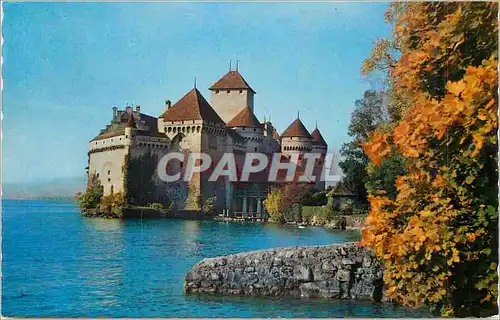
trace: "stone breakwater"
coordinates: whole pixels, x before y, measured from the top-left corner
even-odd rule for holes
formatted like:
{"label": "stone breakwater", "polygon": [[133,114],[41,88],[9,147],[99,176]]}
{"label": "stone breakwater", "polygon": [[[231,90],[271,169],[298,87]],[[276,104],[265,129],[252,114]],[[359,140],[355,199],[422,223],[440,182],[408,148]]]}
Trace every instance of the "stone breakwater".
{"label": "stone breakwater", "polygon": [[198,263],[187,273],[184,283],[184,292],[189,293],[208,293],[228,295],[269,296],[288,296],[314,298],[341,299],[351,299],[381,301],[383,294],[383,268],[369,249],[360,247],[355,242],[335,245],[321,246],[289,247],[255,251],[213,258],[207,258]]}

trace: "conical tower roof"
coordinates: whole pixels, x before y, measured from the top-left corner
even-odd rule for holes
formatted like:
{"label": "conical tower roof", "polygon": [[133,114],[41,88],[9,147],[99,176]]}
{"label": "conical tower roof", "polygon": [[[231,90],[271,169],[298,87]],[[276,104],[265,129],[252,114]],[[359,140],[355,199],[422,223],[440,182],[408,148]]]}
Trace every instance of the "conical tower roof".
{"label": "conical tower roof", "polygon": [[327,146],[327,144],[320,132],[318,128],[315,128],[315,129],[311,134],[314,144],[322,145]]}
{"label": "conical tower roof", "polygon": [[297,119],[292,122],[289,127],[285,130],[281,136],[281,138],[286,137],[300,137],[312,139],[311,135],[310,134],[301,121],[299,117],[297,117]]}
{"label": "conical tower roof", "polygon": [[195,88],[193,88],[162,115],[164,121],[180,121],[199,120],[212,121],[212,122],[225,124],[199,91]]}
{"label": "conical tower roof", "polygon": [[231,120],[227,123],[228,128],[229,127],[262,127],[262,125],[258,120],[251,109],[249,107],[245,107]]}

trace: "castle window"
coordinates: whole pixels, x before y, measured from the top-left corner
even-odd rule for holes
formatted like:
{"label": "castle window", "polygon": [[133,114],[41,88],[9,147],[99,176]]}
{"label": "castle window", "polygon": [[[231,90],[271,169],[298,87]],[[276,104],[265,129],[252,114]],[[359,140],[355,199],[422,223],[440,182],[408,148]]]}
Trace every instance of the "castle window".
{"label": "castle window", "polygon": [[231,93],[230,92],[230,90],[227,90],[227,94]]}
{"label": "castle window", "polygon": [[256,129],[256,128],[254,128],[253,130],[255,133]]}
{"label": "castle window", "polygon": [[199,125],[196,130],[197,132],[198,133],[199,133],[201,128]]}
{"label": "castle window", "polygon": [[183,162],[180,162],[180,168],[183,168]]}
{"label": "castle window", "polygon": [[99,178],[99,173],[98,174],[97,172],[96,177]]}
{"label": "castle window", "polygon": [[219,90],[215,90],[215,93],[218,94],[219,92]]}
{"label": "castle window", "polygon": [[189,134],[190,133],[190,129],[192,128],[188,127],[187,128],[187,133]]}
{"label": "castle window", "polygon": [[108,178],[108,182],[111,182],[111,180],[112,179]]}
{"label": "castle window", "polygon": [[241,90],[240,88],[239,93],[242,94],[243,92],[242,88]]}
{"label": "castle window", "polygon": [[192,123],[195,123],[195,120],[192,120]]}
{"label": "castle window", "polygon": [[111,171],[109,170],[108,170],[108,174],[109,176]]}
{"label": "castle window", "polygon": [[128,136],[128,135],[126,135],[125,137],[127,140]]}
{"label": "castle window", "polygon": [[254,151],[257,152],[257,147],[256,148],[255,146]]}

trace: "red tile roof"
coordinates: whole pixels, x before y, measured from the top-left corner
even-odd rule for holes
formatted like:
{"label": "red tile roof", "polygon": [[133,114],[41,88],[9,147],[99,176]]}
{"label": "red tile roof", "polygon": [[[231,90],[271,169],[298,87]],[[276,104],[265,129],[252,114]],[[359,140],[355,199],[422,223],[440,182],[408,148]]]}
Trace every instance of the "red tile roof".
{"label": "red tile roof", "polygon": [[200,120],[211,121],[217,123],[225,124],[223,120],[218,115],[198,90],[195,88],[190,91],[165,112],[161,117],[166,121],[175,121]]}
{"label": "red tile roof", "polygon": [[123,129],[116,131],[103,133],[97,136],[90,141],[95,141],[110,138],[117,136],[120,136],[125,134]]}
{"label": "red tile roof", "polygon": [[241,74],[237,71],[229,71],[220,79],[216,82],[209,88],[210,90],[227,89],[247,89],[255,93],[255,92],[244,79]]}
{"label": "red tile roof", "polygon": [[303,124],[299,118],[298,118],[292,122],[289,127],[285,130],[281,136],[281,138],[286,137],[295,137],[312,138],[308,131]]}
{"label": "red tile roof", "polygon": [[246,107],[238,113],[234,118],[227,123],[227,127],[262,127],[262,125],[255,116],[253,112],[249,107]]}
{"label": "red tile roof", "polygon": [[314,144],[317,144],[327,146],[327,144],[323,137],[322,136],[318,128],[316,128],[311,134],[313,141]]}

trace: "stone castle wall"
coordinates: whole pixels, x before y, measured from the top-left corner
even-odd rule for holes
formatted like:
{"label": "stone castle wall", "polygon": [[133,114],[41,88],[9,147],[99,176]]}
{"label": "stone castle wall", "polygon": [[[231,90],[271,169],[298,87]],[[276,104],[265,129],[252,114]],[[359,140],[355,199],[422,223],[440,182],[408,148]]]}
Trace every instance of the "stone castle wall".
{"label": "stone castle wall", "polygon": [[111,138],[93,141],[89,144],[89,175],[97,174],[103,188],[104,195],[109,195],[112,189],[114,193],[123,192],[123,179],[122,170],[127,150],[124,146],[124,142],[125,136],[117,136]]}
{"label": "stone castle wall", "polygon": [[359,246],[355,243],[324,246],[298,247],[290,247],[256,251],[213,258],[207,258],[193,266],[185,277],[184,288],[185,293],[209,293],[229,295],[274,296],[310,297],[352,299],[381,301],[383,294],[383,269],[370,250]]}

